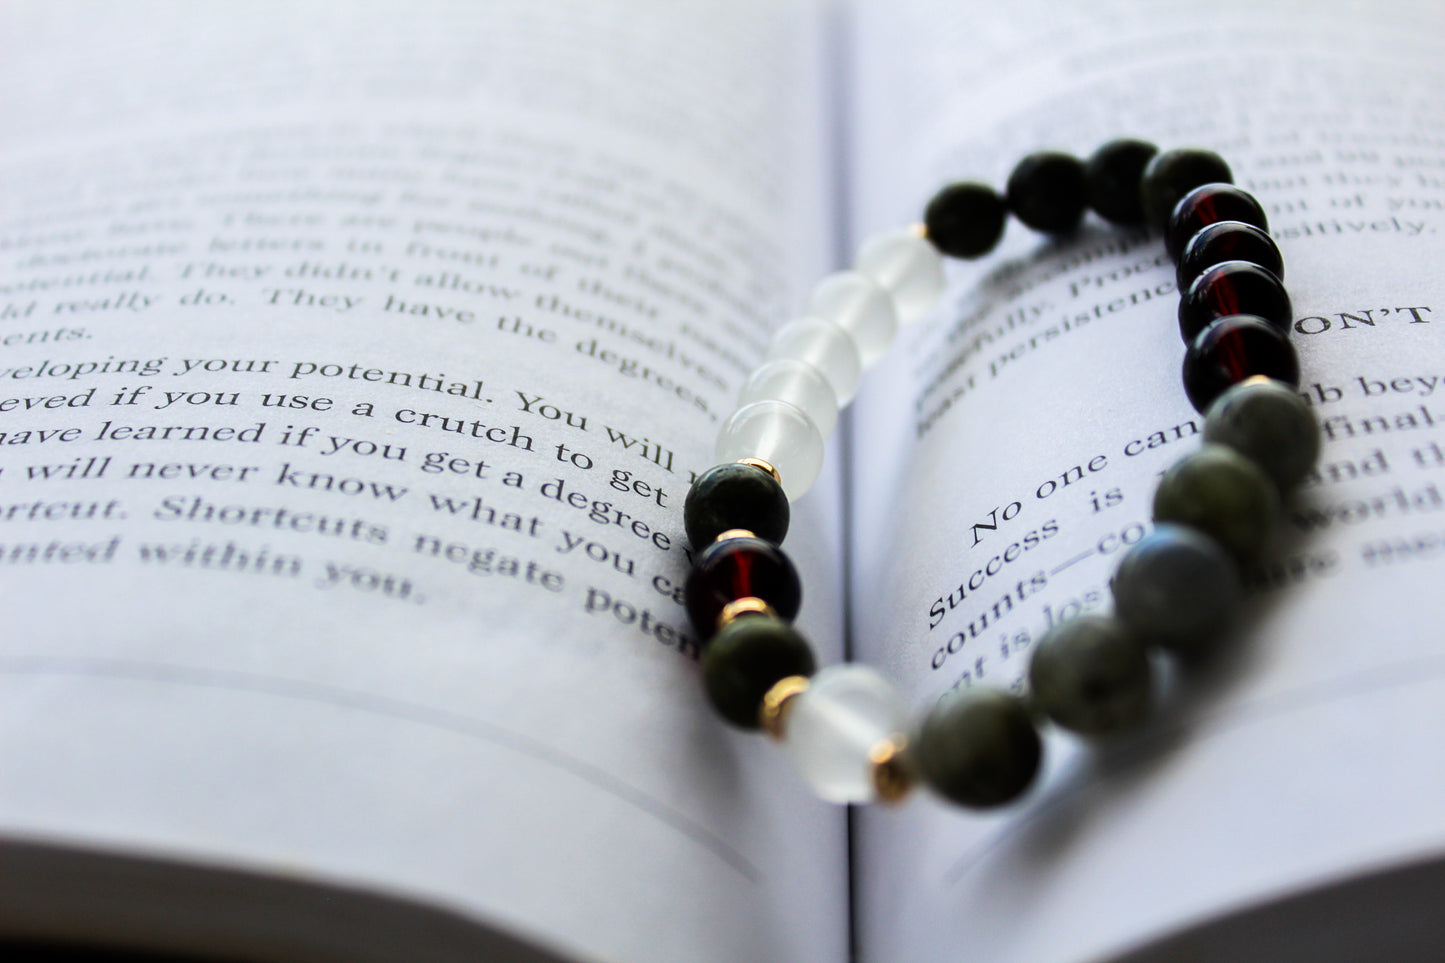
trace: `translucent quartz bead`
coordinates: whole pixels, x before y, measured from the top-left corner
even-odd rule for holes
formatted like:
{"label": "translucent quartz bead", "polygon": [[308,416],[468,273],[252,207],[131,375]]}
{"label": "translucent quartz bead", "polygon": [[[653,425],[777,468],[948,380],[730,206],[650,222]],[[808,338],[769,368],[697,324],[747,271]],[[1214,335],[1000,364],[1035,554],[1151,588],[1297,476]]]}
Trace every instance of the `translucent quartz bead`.
{"label": "translucent quartz bead", "polygon": [[830,321],[814,317],[804,317],[789,322],[775,334],[765,360],[772,361],[789,359],[803,361],[820,372],[832,388],[839,408],[846,406],[853,396],[861,379],[862,365],[859,349],[853,339],[842,328]]}
{"label": "translucent quartz bead", "polygon": [[1186,353],[1182,373],[1186,395],[1198,411],[1204,412],[1214,400],[1234,385],[1259,374],[1296,387],[1299,383],[1299,364],[1294,348],[1279,329],[1264,319],[1248,315],[1238,315],[1217,320],[1196,337]]}
{"label": "translucent quartz bead", "polygon": [[778,471],[783,488],[790,500],[795,501],[805,493],[817,479],[824,458],[824,439],[815,424],[802,410],[786,402],[771,400],[757,402],[738,409],[724,425],[718,437],[715,454],[717,462],[731,462],[750,457],[767,461]]}
{"label": "translucent quartz bead", "polygon": [[855,267],[857,271],[873,279],[892,295],[900,324],[907,324],[919,319],[933,309],[944,290],[942,257],[933,244],[908,229],[898,229],[874,235],[863,243],[856,258]]}
{"label": "translucent quartz bead", "polygon": [[839,405],[833,388],[821,372],[806,362],[793,359],[781,359],[766,363],[754,371],[743,388],[739,400],[739,407],[763,400],[778,400],[793,404],[807,414],[824,438],[831,434],[839,415]]}
{"label": "translucent quartz bead", "polygon": [[851,335],[858,349],[863,368],[869,368],[885,355],[897,334],[898,326],[897,313],[889,292],[867,276],[854,271],[844,271],[828,275],[813,289],[805,314],[832,322]]}
{"label": "translucent quartz bead", "polygon": [[866,803],[876,798],[871,752],[892,738],[901,736],[908,727],[907,709],[901,697],[884,678],[871,669],[854,663],[826,668],[811,680],[808,689],[790,701],[784,723],[782,744],[785,752],[815,792],[825,800],[837,803]]}

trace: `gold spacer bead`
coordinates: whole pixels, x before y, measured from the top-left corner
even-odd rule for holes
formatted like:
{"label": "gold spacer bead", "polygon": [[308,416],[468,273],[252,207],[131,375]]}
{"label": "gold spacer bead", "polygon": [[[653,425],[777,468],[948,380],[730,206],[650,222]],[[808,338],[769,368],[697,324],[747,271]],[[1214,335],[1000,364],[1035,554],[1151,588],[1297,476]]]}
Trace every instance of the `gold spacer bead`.
{"label": "gold spacer bead", "polygon": [[776,617],[776,612],[764,600],[754,597],[745,597],[728,602],[723,608],[717,620],[716,629],[720,629],[743,615],[754,614]]}
{"label": "gold spacer bead", "polygon": [[1277,384],[1287,387],[1284,383],[1276,380],[1265,375],[1256,374],[1248,377],[1237,383],[1238,385]]}
{"label": "gold spacer bead", "polygon": [[759,469],[767,473],[777,482],[781,485],[781,477],[776,467],[769,462],[760,458],[750,457],[746,457],[737,460],[737,463],[748,465]]}
{"label": "gold spacer bead", "polygon": [[739,528],[724,530],[715,537],[715,542],[738,538],[756,538],[755,533],[750,530]]}
{"label": "gold spacer bead", "polygon": [[916,781],[915,775],[905,757],[906,739],[902,734],[895,734],[890,738],[875,745],[868,755],[872,766],[872,781],[880,802],[891,805],[901,802],[911,793]]}
{"label": "gold spacer bead", "polygon": [[765,695],[759,707],[759,726],[770,738],[780,741],[783,737],[783,729],[791,701],[809,688],[809,679],[804,676],[788,676],[775,683]]}
{"label": "gold spacer bead", "polygon": [[909,231],[919,238],[927,240],[929,236],[926,224],[922,222],[916,222],[909,225]]}

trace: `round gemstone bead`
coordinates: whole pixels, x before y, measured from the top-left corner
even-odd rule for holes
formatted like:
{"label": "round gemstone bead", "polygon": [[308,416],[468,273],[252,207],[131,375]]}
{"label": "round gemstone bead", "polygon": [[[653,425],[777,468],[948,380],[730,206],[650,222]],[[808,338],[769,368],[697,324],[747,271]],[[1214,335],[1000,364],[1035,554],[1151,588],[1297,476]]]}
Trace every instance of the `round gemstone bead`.
{"label": "round gemstone bead", "polygon": [[1206,413],[1204,435],[1205,441],[1226,445],[1253,461],[1285,492],[1309,474],[1320,450],[1319,428],[1311,409],[1295,390],[1268,378],[1251,378],[1227,390],[1210,405]]}
{"label": "round gemstone bead", "polygon": [[1003,691],[979,688],[962,690],[946,698],[925,717],[916,737],[914,759],[919,771],[931,788],[946,798],[961,805],[979,808],[997,806],[1011,801],[1027,790],[1038,770],[1043,746],[1030,714],[1019,699]]}
{"label": "round gemstone bead", "polygon": [[1232,221],[1220,221],[1203,228],[1188,240],[1179,259],[1176,277],[1179,291],[1187,291],[1194,280],[1207,269],[1227,261],[1247,261],[1267,270],[1282,282],[1284,277],[1284,264],[1278,248],[1268,234],[1253,225]]}
{"label": "round gemstone bead", "polygon": [[685,584],[684,592],[687,610],[695,629],[704,640],[717,631],[718,619],[727,603],[743,598],[754,597],[766,602],[783,621],[790,621],[796,616],[801,604],[801,584],[793,564],[776,545],[757,537],[735,537],[713,542],[699,554]]}
{"label": "round gemstone bead", "polygon": [[1141,181],[1144,169],[1159,150],[1155,145],[1143,141],[1128,139],[1118,139],[1102,145],[1085,163],[1085,185],[1089,206],[1103,218],[1115,224],[1136,225],[1144,222],[1144,211],[1141,200]]}
{"label": "round gemstone bead", "polygon": [[751,457],[767,461],[778,470],[785,493],[791,501],[803,495],[818,477],[824,459],[824,439],[815,424],[802,410],[786,402],[770,400],[752,403],[737,410],[724,425],[719,434],[715,450],[716,462],[732,462]]}
{"label": "round gemstone bead", "polygon": [[1243,592],[1237,565],[1217,543],[1194,529],[1168,524],[1159,526],[1131,548],[1119,565],[1111,584],[1115,605],[1115,616],[1141,641],[1190,656],[1202,654],[1212,642],[1223,636],[1237,619],[1242,606]]}
{"label": "round gemstone bead", "polygon": [[1156,490],[1153,505],[1153,518],[1156,523],[1175,523],[1196,529],[1213,539],[1235,559],[1244,562],[1257,557],[1271,538],[1279,508],[1279,493],[1275,485],[1257,465],[1226,446],[1206,443],[1200,449],[1177,462],[1166,471]]}
{"label": "round gemstone bead", "polygon": [[989,252],[996,246],[1004,231],[1007,211],[1004,199],[989,186],[977,183],[964,182],[947,185],[933,197],[927,206],[924,221],[930,241],[944,254],[958,258],[977,258]]}
{"label": "round gemstone bead", "polygon": [[1034,704],[1062,727],[1087,735],[1104,735],[1122,732],[1139,724],[1149,712],[1151,688],[1151,672],[1145,647],[1116,620],[1100,616],[1084,615],[1059,623],[1040,640],[1031,659],[1029,674]]}
{"label": "round gemstone bead", "polygon": [[789,703],[782,732],[782,748],[819,797],[833,803],[870,803],[878,796],[874,775],[874,751],[894,740],[901,740],[908,726],[907,706],[890,684],[874,670],[854,663],[827,667],[810,680],[809,687]]}
{"label": "round gemstone bead", "polygon": [[1077,227],[1086,203],[1086,194],[1084,166],[1078,159],[1064,153],[1052,151],[1040,151],[1025,156],[1012,171],[1007,181],[1006,196],[1009,209],[1026,225],[1038,231],[1057,234],[1071,232]]}
{"label": "round gemstone bead", "polygon": [[1215,319],[1236,315],[1253,315],[1269,322],[1286,335],[1293,324],[1292,306],[1283,285],[1276,276],[1259,265],[1244,261],[1227,261],[1208,268],[1195,279],[1181,298],[1178,313],[1181,334],[1186,343],[1191,341]]}
{"label": "round gemstone bead", "polygon": [[838,325],[820,318],[804,317],[791,321],[778,330],[771,343],[765,361],[789,359],[803,361],[819,371],[833,388],[838,408],[846,406],[855,393],[861,379],[862,363],[858,348],[853,339]]}
{"label": "round gemstone bead", "polygon": [[1179,201],[1171,213],[1165,235],[1166,248],[1173,259],[1178,262],[1188,241],[1205,226],[1223,221],[1236,221],[1246,223],[1266,231],[1269,225],[1264,210],[1252,195],[1228,183],[1210,183],[1194,188]]}
{"label": "round gemstone bead", "polygon": [[811,676],[815,666],[814,658],[806,639],[790,625],[776,618],[753,614],[734,619],[715,634],[704,652],[701,666],[704,685],[709,701],[724,719],[744,729],[759,729],[758,710],[764,696],[780,680],[794,675]]}
{"label": "round gemstone bead", "polygon": [[837,325],[852,337],[858,350],[862,367],[869,368],[885,355],[897,334],[898,319],[892,298],[886,290],[867,276],[854,271],[842,271],[828,275],[813,290],[805,312],[807,316],[822,318]]}
{"label": "round gemstone bead", "polygon": [[1183,381],[1186,394],[1197,411],[1204,412],[1213,401],[1231,387],[1255,375],[1262,375],[1297,387],[1299,379],[1298,359],[1293,347],[1279,329],[1262,319],[1247,314],[1219,319],[1198,335],[1187,350],[1183,364]]}
{"label": "round gemstone bead", "polygon": [[941,255],[934,245],[909,229],[897,229],[872,236],[863,243],[856,258],[855,269],[872,279],[889,292],[894,302],[900,324],[908,324],[921,318],[933,309],[945,289]]}
{"label": "round gemstone bead", "polygon": [[767,472],[752,465],[737,463],[715,465],[699,476],[687,494],[684,506],[684,524],[691,545],[699,551],[712,543],[722,532],[734,529],[746,529],[772,544],[780,544],[786,535],[790,520],[790,505],[780,484]]}
{"label": "round gemstone bead", "polygon": [[822,373],[806,362],[793,359],[782,359],[766,363],[755,370],[744,385],[739,397],[739,407],[766,400],[784,401],[802,410],[813,422],[822,436],[827,437],[835,426],[839,413],[839,406],[834,390]]}
{"label": "round gemstone bead", "polygon": [[1162,231],[1166,228],[1170,214],[1181,199],[1191,190],[1203,184],[1232,182],[1232,173],[1223,159],[1213,152],[1191,148],[1168,150],[1155,155],[1146,166],[1141,181],[1141,201],[1147,225]]}

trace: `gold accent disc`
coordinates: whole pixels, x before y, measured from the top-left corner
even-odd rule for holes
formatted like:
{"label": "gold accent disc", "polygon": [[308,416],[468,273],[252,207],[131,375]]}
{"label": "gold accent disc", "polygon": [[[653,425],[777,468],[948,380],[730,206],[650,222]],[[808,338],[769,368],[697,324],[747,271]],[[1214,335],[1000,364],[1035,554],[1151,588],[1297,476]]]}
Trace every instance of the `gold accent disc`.
{"label": "gold accent disc", "polygon": [[717,629],[720,629],[743,615],[754,614],[769,616],[776,616],[775,610],[763,600],[755,597],[743,597],[729,602],[724,606],[717,620]]}
{"label": "gold accent disc", "polygon": [[788,676],[776,682],[765,695],[759,707],[759,727],[772,738],[780,741],[783,737],[783,729],[791,701],[809,688],[809,679],[804,676]]}
{"label": "gold accent disc", "polygon": [[767,461],[763,459],[751,457],[746,457],[737,460],[737,463],[749,465],[759,469],[767,473],[777,482],[781,485],[781,478],[777,468]]}
{"label": "gold accent disc", "polygon": [[894,735],[874,746],[868,755],[872,766],[872,780],[880,802],[887,804],[896,804],[908,797],[916,782],[916,777],[905,756],[906,738],[900,734]]}

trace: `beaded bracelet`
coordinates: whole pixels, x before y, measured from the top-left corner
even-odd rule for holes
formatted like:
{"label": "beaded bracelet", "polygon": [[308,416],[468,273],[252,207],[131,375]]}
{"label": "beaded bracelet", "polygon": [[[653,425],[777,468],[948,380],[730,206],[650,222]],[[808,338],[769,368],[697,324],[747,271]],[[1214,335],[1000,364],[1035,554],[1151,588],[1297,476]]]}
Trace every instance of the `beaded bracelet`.
{"label": "beaded bracelet", "polygon": [[[685,588],[689,616],[706,644],[701,669],[708,699],[725,720],[775,737],[819,796],[840,804],[899,800],[920,780],[945,799],[976,808],[1008,803],[1029,787],[1040,765],[1039,719],[1091,737],[1126,731],[1144,721],[1151,699],[1150,647],[1184,657],[1198,656],[1230,629],[1242,606],[1241,566],[1263,550],[1285,492],[1308,473],[1320,449],[1317,422],[1298,392],[1298,360],[1287,338],[1292,319],[1280,255],[1257,200],[1231,185],[1231,171],[1215,153],[1193,149],[1164,151],[1134,139],[1105,144],[1086,163],[1056,151],[1030,154],[1012,171],[1004,196],[979,183],[950,184],[929,201],[922,227],[877,235],[861,247],[854,269],[829,276],[816,287],[804,316],[781,328],[717,440],[719,464],[700,476],[687,495],[684,525],[698,556]],[[978,258],[998,244],[1009,212],[1035,230],[1062,235],[1077,227],[1086,206],[1113,223],[1161,228],[1177,269],[1185,392],[1205,418],[1204,445],[1165,471],[1153,498],[1154,530],[1129,550],[1111,580],[1115,612],[1063,621],[1041,639],[1030,658],[1028,695],[976,687],[953,693],[911,726],[902,698],[877,672],[859,665],[836,666],[817,673],[808,642],[790,625],[802,601],[797,571],[778,547],[788,528],[790,503],[810,487],[821,468],[824,439],[867,368],[885,353],[899,326],[927,314],[943,292],[942,257]]]}

